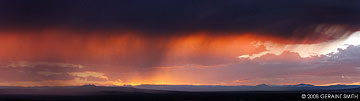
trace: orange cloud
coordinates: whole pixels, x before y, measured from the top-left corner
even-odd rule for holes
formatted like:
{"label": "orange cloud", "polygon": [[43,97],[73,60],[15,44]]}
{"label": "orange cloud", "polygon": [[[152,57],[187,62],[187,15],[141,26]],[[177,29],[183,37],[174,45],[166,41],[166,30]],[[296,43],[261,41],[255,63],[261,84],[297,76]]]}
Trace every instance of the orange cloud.
{"label": "orange cloud", "polygon": [[[279,54],[292,49],[296,50],[299,48],[285,48],[289,50],[275,50],[276,47],[282,48],[288,45],[294,45],[295,41],[276,37],[262,36],[256,35],[252,33],[230,34],[225,35],[215,34],[205,31],[176,36],[147,36],[138,34],[142,32],[132,31],[115,31],[103,32],[99,31],[87,32],[79,32],[63,29],[47,29],[39,32],[33,31],[26,32],[24,31],[16,31],[0,32],[0,61],[5,63],[4,67],[32,67],[41,65],[45,65],[49,67],[73,67],[83,70],[79,71],[68,71],[70,76],[74,77],[74,79],[60,81],[62,80],[38,80],[39,83],[29,83],[29,85],[57,85],[50,82],[59,82],[59,85],[74,85],[90,83],[94,83],[102,85],[141,84],[234,84],[234,80],[240,79],[236,78],[223,81],[219,78],[216,79],[218,68],[237,63],[240,61],[239,56],[245,58],[258,55],[260,57],[269,53],[274,53],[279,52]],[[60,74],[52,71],[38,71],[37,74],[50,76]],[[106,81],[98,81],[84,80],[81,78],[89,78],[92,77],[104,79]],[[293,60],[300,58],[298,54],[278,59],[280,60],[286,58]],[[279,58],[276,54],[268,58],[271,59]],[[25,84],[24,81],[17,81],[19,85]],[[272,42],[272,45],[264,44],[266,42]],[[302,45],[307,45],[307,42],[303,42]],[[201,72],[203,75],[196,75]],[[243,68],[253,68],[244,66]],[[299,50],[295,52],[301,53]]]}

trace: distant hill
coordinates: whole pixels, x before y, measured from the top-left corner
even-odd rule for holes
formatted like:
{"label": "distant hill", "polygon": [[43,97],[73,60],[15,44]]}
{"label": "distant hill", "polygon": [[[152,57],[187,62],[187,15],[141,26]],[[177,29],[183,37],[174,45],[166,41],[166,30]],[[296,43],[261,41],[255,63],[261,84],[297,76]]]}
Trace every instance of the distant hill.
{"label": "distant hill", "polygon": [[322,86],[316,86],[309,84],[288,85],[275,85],[259,84],[261,85],[251,86],[224,86],[204,85],[142,85],[134,86],[134,88],[145,89],[163,90],[178,91],[301,91],[306,90],[304,91],[311,90],[333,90],[350,89],[360,87],[360,85],[342,85]]}
{"label": "distant hill", "polygon": [[89,85],[86,85],[82,86],[69,86],[49,87],[0,87],[0,95],[6,95],[11,94],[11,95],[15,94],[15,95],[19,94],[34,95],[85,95],[100,94],[119,93],[155,93],[164,92],[166,91],[151,90],[143,89],[139,89],[131,87],[120,87],[122,86],[116,87],[109,87],[101,86]]}
{"label": "distant hill", "polygon": [[226,86],[204,85],[148,85],[128,86],[130,85],[122,86],[117,86],[111,87],[90,85],[78,86],[48,87],[0,87],[0,101],[15,101],[19,100],[32,101],[47,101],[51,100],[70,101],[75,101],[79,100],[84,101],[152,101],[225,101],[229,100],[236,101],[267,101],[272,100],[277,101],[281,101],[304,100],[299,96],[304,93],[314,94],[319,93],[334,94],[351,92],[349,93],[356,93],[360,92],[360,85],[344,85],[322,86],[316,86],[307,84],[289,85],[273,85],[262,84],[254,86]]}
{"label": "distant hill", "polygon": [[309,84],[305,84],[301,83],[303,84],[293,85],[286,85],[284,86],[291,87],[316,87],[313,85]]}
{"label": "distant hill", "polygon": [[48,87],[0,87],[0,95],[9,94],[15,94],[46,95],[82,95],[101,94],[136,93],[167,93],[180,91],[195,92],[203,92],[226,91],[346,91],[355,91],[360,92],[360,85],[343,85],[321,86],[316,86],[308,84],[288,85],[273,85],[261,84],[254,86],[231,86],[209,85],[148,85],[128,86],[130,85],[122,86],[115,86],[111,87],[101,86],[90,85],[78,86],[70,86]]}

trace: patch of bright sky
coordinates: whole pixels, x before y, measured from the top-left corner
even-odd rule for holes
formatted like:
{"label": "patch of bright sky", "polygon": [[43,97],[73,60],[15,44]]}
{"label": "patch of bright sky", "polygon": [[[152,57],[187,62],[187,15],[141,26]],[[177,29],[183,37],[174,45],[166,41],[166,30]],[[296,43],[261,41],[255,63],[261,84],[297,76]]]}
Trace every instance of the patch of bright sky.
{"label": "patch of bright sky", "polygon": [[352,45],[356,45],[354,46],[360,45],[360,31],[356,32],[355,32],[347,38],[338,40],[325,42],[314,44],[289,44],[283,45],[285,44],[279,44],[272,42],[263,42],[265,43],[258,42],[255,44],[253,45],[263,45],[266,47],[267,51],[264,51],[256,54],[248,55],[250,54],[238,56],[239,59],[244,58],[253,59],[270,53],[272,54],[279,55],[285,51],[295,52],[299,54],[302,58],[308,57],[321,55],[325,55],[330,53],[334,53],[338,52],[338,49],[345,49],[349,46]]}

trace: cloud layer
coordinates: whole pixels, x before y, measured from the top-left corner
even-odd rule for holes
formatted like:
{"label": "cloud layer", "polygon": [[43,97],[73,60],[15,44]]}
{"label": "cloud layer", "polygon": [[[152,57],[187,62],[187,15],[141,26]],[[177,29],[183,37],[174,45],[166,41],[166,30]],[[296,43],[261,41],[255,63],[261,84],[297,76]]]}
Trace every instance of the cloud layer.
{"label": "cloud layer", "polygon": [[[25,0],[0,0],[0,59],[1,63],[0,80],[11,82],[40,82],[44,83],[57,82],[52,85],[75,82],[79,84],[90,83],[106,84],[143,83],[151,83],[192,84],[196,83],[207,84],[247,84],[270,83],[276,84],[305,83],[323,84],[341,82],[350,83],[357,78],[359,63],[357,63],[358,46],[350,46],[346,49],[339,49],[339,52],[325,55],[311,57],[311,51],[320,51],[315,53],[323,53],[322,49],[327,52],[328,45],[346,39],[359,29],[360,23],[360,1],[352,0],[299,0],[295,1],[283,0],[276,1],[260,0],[235,0],[223,1],[201,0],[194,1],[186,0],[160,0],[156,1],[142,0],[104,0],[100,1],[94,0],[60,0],[56,1],[40,0],[33,1]],[[254,59],[245,59],[255,54]],[[325,81],[320,79],[330,79]]]}
{"label": "cloud layer", "polygon": [[[140,31],[143,35],[152,36],[170,36],[187,35],[191,32],[207,31],[214,35],[235,34],[242,34],[248,32],[252,32],[258,35],[273,36],[285,38],[292,38],[297,40],[301,40],[310,36],[312,41],[315,39],[325,39],[327,40],[336,39],[345,35],[349,31],[357,30],[360,22],[356,19],[360,17],[360,5],[359,1],[353,0],[316,0],[300,0],[294,1],[282,0],[278,1],[256,0],[231,0],[227,1],[199,0],[195,1],[187,0],[174,0],[170,1],[166,0],[151,1],[145,0],[124,0],[126,1],[108,0],[97,1],[95,0],[64,0],[56,1],[38,0],[34,1],[20,0],[15,1],[11,0],[1,0],[0,7],[0,26],[2,29],[13,28],[31,29],[56,28],[72,28],[80,31],[103,30],[105,34],[110,30],[131,30]],[[338,30],[332,34],[324,33],[325,30]]]}

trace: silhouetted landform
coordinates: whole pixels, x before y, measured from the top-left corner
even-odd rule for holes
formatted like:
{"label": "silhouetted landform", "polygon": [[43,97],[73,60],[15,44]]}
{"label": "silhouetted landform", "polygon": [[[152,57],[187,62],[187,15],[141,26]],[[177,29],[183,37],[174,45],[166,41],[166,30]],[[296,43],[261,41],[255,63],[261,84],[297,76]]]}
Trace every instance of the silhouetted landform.
{"label": "silhouetted landform", "polygon": [[338,91],[351,92],[356,92],[360,93],[360,87],[356,88],[344,89],[342,89]]}
{"label": "silhouetted landform", "polygon": [[1,87],[0,90],[0,95],[11,95],[15,94],[28,95],[89,95],[108,94],[113,92],[122,93],[140,93],[138,92],[145,93],[161,93],[166,91],[154,90],[143,89],[139,89],[132,87],[126,87],[118,86],[114,87],[96,86],[89,85],[85,85],[83,86],[70,86],[46,87]]}
{"label": "silhouetted landform", "polygon": [[179,91],[298,91],[307,90],[305,91],[314,90],[335,90],[348,89],[360,87],[360,85],[341,85],[321,86],[316,86],[308,84],[288,85],[275,85],[259,84],[261,85],[251,86],[224,86],[202,85],[198,86],[194,85],[144,85],[134,86],[134,88],[149,89],[160,90]]}
{"label": "silhouetted landform", "polygon": [[[110,87],[90,85],[78,86],[50,87],[0,87],[0,101],[13,101],[17,100],[38,101],[46,100],[47,101],[51,100],[62,101],[283,101],[304,100],[301,95],[304,94],[358,94],[360,91],[360,85],[344,85],[322,86],[315,86],[306,84],[292,85],[270,85],[263,84],[255,86],[208,86],[200,85],[202,86],[186,85],[149,85],[127,86],[118,86]],[[350,99],[336,99],[339,100],[349,100],[358,101],[358,98],[354,98]]]}

